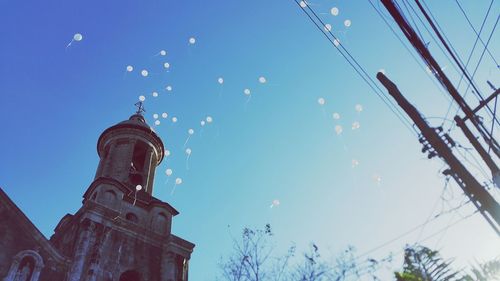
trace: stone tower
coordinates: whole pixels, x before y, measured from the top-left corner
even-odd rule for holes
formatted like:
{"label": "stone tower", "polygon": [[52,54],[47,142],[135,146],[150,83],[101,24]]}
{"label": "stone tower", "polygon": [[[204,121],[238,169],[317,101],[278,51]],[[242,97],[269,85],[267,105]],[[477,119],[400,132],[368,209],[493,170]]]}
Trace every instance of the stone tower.
{"label": "stone tower", "polygon": [[50,241],[59,252],[70,260],[67,266],[65,280],[72,281],[188,281],[188,261],[195,245],[170,233],[172,218],[179,213],[172,206],[152,196],[155,171],[164,156],[164,148],[162,140],[147,124],[139,111],[128,119],[105,130],[98,139],[97,150],[100,159],[95,178],[83,196],[83,204],[76,214],[64,216],[58,224]]}

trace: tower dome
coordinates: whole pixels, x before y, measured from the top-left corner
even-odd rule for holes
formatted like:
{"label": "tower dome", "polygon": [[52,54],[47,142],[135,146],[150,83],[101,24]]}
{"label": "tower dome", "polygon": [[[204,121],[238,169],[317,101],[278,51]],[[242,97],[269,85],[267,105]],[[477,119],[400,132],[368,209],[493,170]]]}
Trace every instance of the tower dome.
{"label": "tower dome", "polygon": [[100,158],[100,162],[96,174],[96,179],[102,177],[114,179],[131,189],[135,190],[138,185],[148,194],[152,195],[154,177],[156,168],[163,160],[165,149],[162,141],[153,129],[147,124],[143,115],[139,111],[128,119],[108,128],[101,134],[97,143],[97,151]]}

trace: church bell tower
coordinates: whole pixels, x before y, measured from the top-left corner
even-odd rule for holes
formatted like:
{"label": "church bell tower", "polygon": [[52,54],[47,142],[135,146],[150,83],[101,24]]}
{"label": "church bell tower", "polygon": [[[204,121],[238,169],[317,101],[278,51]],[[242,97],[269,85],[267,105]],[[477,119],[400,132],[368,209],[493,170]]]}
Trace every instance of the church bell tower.
{"label": "church bell tower", "polygon": [[146,122],[142,114],[142,104],[139,104],[139,110],[128,119],[106,129],[100,136],[97,143],[97,151],[100,159],[94,179],[83,196],[83,206],[73,215],[67,214],[58,224],[50,241],[65,255],[71,259],[66,280],[71,281],[188,281],[188,265],[194,244],[172,234],[171,229],[172,219],[179,213],[169,204],[153,197],[154,178],[156,169],[164,157],[164,146],[162,140]]}

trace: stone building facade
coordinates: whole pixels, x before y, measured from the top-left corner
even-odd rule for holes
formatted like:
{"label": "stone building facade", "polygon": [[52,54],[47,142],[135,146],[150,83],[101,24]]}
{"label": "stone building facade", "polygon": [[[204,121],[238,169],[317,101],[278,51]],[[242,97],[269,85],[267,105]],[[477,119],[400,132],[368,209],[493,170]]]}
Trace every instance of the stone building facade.
{"label": "stone building facade", "polygon": [[170,205],[152,196],[155,171],[165,155],[163,142],[147,124],[142,114],[136,113],[128,119],[105,130],[98,140],[97,149],[100,159],[95,178],[84,194],[82,207],[73,215],[67,214],[59,221],[50,240],[44,236],[0,188],[0,280],[7,281],[188,281],[188,262],[195,245],[171,233],[172,218],[179,213]]}

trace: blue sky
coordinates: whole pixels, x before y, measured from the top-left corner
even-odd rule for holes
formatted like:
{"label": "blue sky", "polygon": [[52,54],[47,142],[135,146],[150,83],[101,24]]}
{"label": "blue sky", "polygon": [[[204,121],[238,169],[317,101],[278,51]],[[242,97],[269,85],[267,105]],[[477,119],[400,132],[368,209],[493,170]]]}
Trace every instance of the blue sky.
{"label": "blue sky", "polygon": [[[175,125],[165,119],[155,128],[172,154],[158,169],[154,195],[178,208],[181,214],[174,219],[173,232],[197,244],[191,262],[190,275],[193,280],[215,280],[218,259],[231,250],[231,233],[236,236],[242,227],[272,224],[280,247],[284,248],[294,242],[303,250],[312,240],[332,254],[352,243],[363,253],[426,221],[428,217],[455,206],[465,199],[454,183],[444,193],[448,203],[440,199],[445,180],[438,172],[443,163],[437,159],[427,160],[417,140],[376,96],[312,24],[294,1],[197,1],[24,1],[0,0],[0,90],[3,106],[0,116],[3,121],[0,170],[0,185],[48,238],[63,214],[74,213],[81,205],[81,197],[92,180],[98,163],[96,144],[99,134],[108,127],[129,117],[140,94],[146,96],[146,118],[153,127],[153,114],[165,112],[180,119]],[[311,0],[311,5],[332,28],[341,41],[373,77],[382,68],[407,97],[427,116],[444,117],[449,100],[397,40],[367,1]],[[486,223],[476,215],[425,241],[426,245],[442,250],[446,256],[457,257],[459,263],[491,258],[500,251],[500,241]],[[473,33],[453,0],[427,2],[462,58],[466,58],[474,42]],[[468,205],[430,223],[425,227],[373,253],[375,258],[431,235],[474,210]],[[481,90],[488,95],[487,79],[499,86],[498,69],[486,55],[475,77]],[[462,1],[475,28],[479,28],[490,1]],[[460,77],[432,41],[429,46],[456,86]],[[496,2],[484,28],[483,41],[489,35],[500,10]],[[167,167],[184,180],[172,196],[173,178],[168,181],[164,173]],[[183,147],[189,127],[196,131],[187,144],[192,150],[188,171]],[[499,38],[494,35],[488,47],[494,55],[499,51]],[[82,33],[83,40],[65,48],[75,33]],[[215,121],[201,128],[199,121],[211,115]],[[475,66],[482,49],[478,47],[470,63]],[[334,125],[343,125],[344,131],[340,136],[335,134]],[[338,17],[328,14],[332,6],[340,9]],[[455,129],[451,134],[469,147]],[[280,207],[269,208],[274,199],[280,200]],[[251,100],[242,93],[245,88],[251,89]],[[360,122],[360,129],[351,130],[351,123]],[[468,99],[473,106],[478,103],[469,92]],[[172,65],[168,73],[162,66],[165,61]],[[327,101],[323,107],[316,102],[321,96]],[[267,84],[258,83],[259,76],[266,76]],[[355,112],[355,104],[363,105],[363,112]],[[345,19],[353,21],[349,28],[342,26]],[[139,74],[143,68],[150,72],[147,78]],[[342,119],[334,121],[332,112],[338,112]],[[126,65],[134,66],[134,72],[126,73]],[[224,77],[224,85],[217,84],[217,77]],[[428,119],[432,124],[441,124],[440,119]],[[159,50],[167,50],[167,56],[158,56]],[[174,87],[171,94],[164,90],[167,85]],[[426,41],[430,41],[428,34],[420,27]],[[359,161],[359,166],[352,168],[352,159]],[[189,37],[197,38],[194,45],[188,43]],[[159,98],[152,97],[152,91],[159,91]]]}

